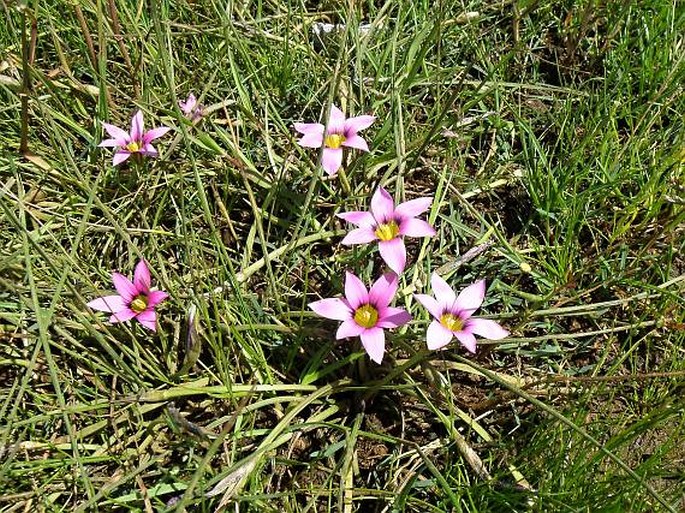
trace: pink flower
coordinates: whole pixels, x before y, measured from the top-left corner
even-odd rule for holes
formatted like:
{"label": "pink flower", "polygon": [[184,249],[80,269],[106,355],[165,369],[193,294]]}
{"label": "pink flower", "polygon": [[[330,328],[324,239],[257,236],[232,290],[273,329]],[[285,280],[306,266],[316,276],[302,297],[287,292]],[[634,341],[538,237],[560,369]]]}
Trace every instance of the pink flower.
{"label": "pink flower", "polygon": [[117,147],[113,160],[113,165],[116,166],[127,160],[133,153],[154,157],[158,156],[158,151],[152,146],[151,141],[164,135],[171,129],[168,127],[160,127],[144,132],[143,115],[139,109],[132,119],[130,134],[114,125],[103,123],[105,129],[112,138],[103,140],[98,146],[101,147]]}
{"label": "pink flower", "polygon": [[159,303],[168,297],[168,293],[161,291],[150,291],[151,279],[149,270],[145,261],[141,260],[137,265],[135,269],[133,282],[123,275],[114,271],[112,275],[114,286],[118,294],[101,297],[90,302],[86,305],[95,310],[113,313],[109,320],[112,323],[125,322],[135,317],[144,327],[156,332],[156,314],[154,310]]}
{"label": "pink flower", "polygon": [[434,318],[427,331],[427,344],[429,349],[439,349],[447,345],[454,335],[466,349],[474,354],[476,350],[476,341],[474,333],[492,340],[499,340],[510,334],[496,322],[491,320],[471,317],[473,313],[481,306],[485,295],[485,280],[481,280],[463,289],[457,297],[447,283],[434,272],[431,278],[431,283],[435,298],[424,294],[414,294],[415,298],[427,309]]}
{"label": "pink flower", "polygon": [[342,164],[343,152],[342,147],[349,147],[368,152],[369,148],[366,141],[356,133],[367,128],[376,120],[374,116],[364,115],[346,119],[344,113],[332,104],[329,119],[326,129],[322,123],[296,123],[293,127],[304,136],[297,143],[304,147],[317,148],[324,146],[322,161],[323,168],[330,176],[334,176]]}
{"label": "pink flower", "polygon": [[179,105],[182,111],[187,117],[193,121],[197,120],[204,116],[204,106],[198,103],[195,95],[191,92],[188,96],[186,101],[179,101]]}
{"label": "pink flower", "polygon": [[366,351],[372,360],[380,364],[385,351],[385,343],[384,328],[395,328],[405,324],[411,320],[411,316],[403,309],[389,306],[398,288],[398,276],[392,273],[385,274],[375,282],[369,292],[358,277],[347,271],[345,282],[345,298],[329,298],[310,303],[309,307],[320,316],[330,319],[343,321],[336,332],[336,338],[340,339],[359,336]]}
{"label": "pink flower", "polygon": [[399,275],[403,272],[406,262],[406,250],[402,236],[419,237],[433,236],[437,233],[427,222],[414,218],[428,209],[433,201],[433,197],[423,197],[402,203],[395,207],[392,198],[386,190],[380,187],[371,199],[371,212],[355,211],[337,214],[341,218],[358,226],[343,239],[342,243],[347,245],[362,244],[378,240],[381,257],[393,271]]}

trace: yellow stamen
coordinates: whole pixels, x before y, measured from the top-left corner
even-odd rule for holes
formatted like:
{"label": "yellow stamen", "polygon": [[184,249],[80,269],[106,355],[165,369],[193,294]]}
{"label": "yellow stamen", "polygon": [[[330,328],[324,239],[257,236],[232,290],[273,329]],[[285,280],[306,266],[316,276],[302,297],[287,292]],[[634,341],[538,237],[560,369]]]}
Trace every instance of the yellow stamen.
{"label": "yellow stamen", "polygon": [[131,302],[129,306],[131,310],[137,313],[140,313],[146,310],[148,302],[146,296],[141,294],[135,297]]}
{"label": "yellow stamen", "polygon": [[126,150],[132,153],[137,152],[141,149],[141,146],[136,141],[132,141],[125,146]]}
{"label": "yellow stamen", "polygon": [[365,328],[371,328],[375,326],[378,321],[378,311],[372,306],[368,304],[361,306],[355,311],[354,315],[354,319],[357,324]]}
{"label": "yellow stamen", "polygon": [[445,313],[440,317],[440,322],[444,327],[453,332],[457,332],[462,330],[464,326],[464,321],[459,317],[451,313]]}
{"label": "yellow stamen", "polygon": [[330,134],[325,137],[324,143],[327,148],[336,149],[340,148],[342,144],[347,140],[342,134],[338,134],[334,133],[335,134]]}
{"label": "yellow stamen", "polygon": [[388,241],[393,239],[399,235],[399,226],[394,220],[387,223],[382,224],[378,225],[375,231],[375,235],[382,241]]}

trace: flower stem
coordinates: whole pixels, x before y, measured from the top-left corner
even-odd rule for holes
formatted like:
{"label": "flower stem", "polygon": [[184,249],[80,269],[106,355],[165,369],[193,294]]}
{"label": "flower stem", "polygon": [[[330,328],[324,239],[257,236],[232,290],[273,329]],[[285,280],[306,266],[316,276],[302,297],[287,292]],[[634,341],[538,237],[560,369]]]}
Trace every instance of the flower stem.
{"label": "flower stem", "polygon": [[351,194],[351,187],[347,177],[344,169],[341,167],[338,173],[341,185],[346,196],[352,195]]}

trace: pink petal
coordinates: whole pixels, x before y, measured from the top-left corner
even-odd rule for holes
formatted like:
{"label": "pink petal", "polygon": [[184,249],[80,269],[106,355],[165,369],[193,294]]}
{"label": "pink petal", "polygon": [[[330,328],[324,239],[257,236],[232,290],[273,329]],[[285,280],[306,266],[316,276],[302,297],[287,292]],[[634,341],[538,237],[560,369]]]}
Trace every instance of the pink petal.
{"label": "pink petal", "polygon": [[422,220],[411,218],[405,218],[400,223],[399,229],[401,235],[412,237],[424,237],[435,236],[436,233],[432,226],[426,222]]}
{"label": "pink petal", "polygon": [[138,295],[140,293],[145,293],[147,294],[150,290],[151,282],[151,278],[150,273],[145,260],[140,260],[136,266],[134,273],[134,278],[133,283],[136,289]]}
{"label": "pink petal", "polygon": [[320,148],[323,144],[323,132],[312,132],[304,135],[298,142],[300,146],[312,148]]}
{"label": "pink petal", "polygon": [[462,290],[454,303],[454,310],[468,312],[467,318],[476,310],[480,307],[484,299],[486,286],[485,280],[480,280]]}
{"label": "pink petal", "polygon": [[343,151],[341,148],[336,149],[330,148],[325,148],[323,151],[322,162],[322,166],[327,173],[331,176],[334,176],[342,165]]}
{"label": "pink petal", "polygon": [[163,291],[152,291],[147,295],[148,305],[148,309],[154,308],[156,306],[164,300],[169,297],[169,294]]}
{"label": "pink petal", "polygon": [[385,350],[385,338],[383,329],[375,327],[363,331],[360,335],[361,340],[364,348],[372,360],[377,363],[381,364]]}
{"label": "pink petal", "polygon": [[342,244],[347,245],[363,244],[371,242],[377,239],[373,228],[363,228],[358,228],[353,230],[349,233],[345,237],[341,242]]}
{"label": "pink petal", "polygon": [[151,157],[157,157],[159,154],[155,147],[151,144],[149,143],[145,143],[140,151],[140,153],[143,155]]}
{"label": "pink petal", "polygon": [[305,134],[317,133],[323,136],[324,130],[324,125],[320,123],[295,123],[294,126],[295,130],[301,133],[307,135]]}
{"label": "pink petal", "polygon": [[436,299],[431,296],[424,294],[414,294],[415,299],[425,307],[434,318],[439,320],[445,310],[441,306]]}
{"label": "pink petal", "polygon": [[490,340],[501,340],[509,335],[508,331],[503,328],[496,322],[492,320],[479,318],[470,318],[466,323],[464,330],[466,332],[474,333]]}
{"label": "pink petal", "polygon": [[128,142],[124,139],[106,139],[104,140],[98,144],[98,147],[118,147],[125,146]]}
{"label": "pink petal", "polygon": [[379,310],[384,307],[387,307],[391,302],[398,288],[398,276],[393,273],[386,273],[377,280],[373,284],[369,293],[369,303],[374,306]]}
{"label": "pink petal", "polygon": [[371,211],[377,223],[381,224],[393,219],[394,215],[394,201],[387,191],[380,186],[374,194],[371,201]]}
{"label": "pink petal", "polygon": [[131,153],[127,151],[118,151],[114,154],[113,161],[113,166],[117,166],[125,161],[130,157]]}
{"label": "pink petal", "polygon": [[133,318],[137,315],[134,311],[127,307],[126,306],[123,310],[115,312],[110,316],[109,321],[111,324],[128,321]]}
{"label": "pink petal", "polygon": [[329,120],[326,131],[327,134],[336,133],[342,134],[344,130],[345,122],[345,115],[339,108],[334,105],[331,105]]}
{"label": "pink petal", "polygon": [[352,312],[347,304],[341,298],[328,298],[313,302],[308,305],[310,309],[311,309],[320,316],[329,319],[345,321],[345,320],[351,319]]}
{"label": "pink petal", "polygon": [[132,119],[131,126],[131,131],[130,136],[133,141],[141,141],[143,136],[144,130],[143,114],[141,110],[138,110]]}
{"label": "pink petal", "polygon": [[403,272],[406,262],[406,249],[403,240],[398,237],[388,241],[379,241],[379,247],[380,255],[392,271],[399,275]]}
{"label": "pink petal", "polygon": [[434,272],[431,277],[431,285],[437,301],[443,309],[452,307],[456,298],[455,294],[451,287],[441,278]]}
{"label": "pink petal", "polygon": [[363,130],[367,128],[375,121],[376,117],[369,115],[363,115],[361,116],[351,117],[345,121],[344,126],[345,135],[350,134],[356,134],[356,132]]}
{"label": "pink petal", "polygon": [[392,307],[387,307],[380,318],[376,326],[382,328],[395,328],[403,325],[411,321],[412,317],[407,311],[402,308]]}
{"label": "pink petal", "polygon": [[376,223],[374,217],[370,212],[360,211],[350,211],[336,214],[338,217],[352,223],[362,227],[374,227]]}
{"label": "pink petal", "polygon": [[345,140],[342,144],[343,146],[357,149],[368,152],[369,148],[367,142],[361,137],[357,135],[353,135],[345,139]]}
{"label": "pink petal", "polygon": [[473,334],[462,331],[454,333],[456,337],[459,341],[466,349],[472,353],[476,353],[476,340]]}
{"label": "pink petal", "polygon": [[192,121],[196,121],[200,119],[206,114],[204,105],[199,105],[193,112],[191,118]]}
{"label": "pink petal", "polygon": [[169,127],[159,127],[148,131],[144,134],[142,140],[143,144],[147,144],[153,140],[157,138],[161,137],[172,129]]}
{"label": "pink petal", "polygon": [[98,311],[109,312],[116,312],[128,308],[121,296],[117,295],[110,295],[108,296],[101,297],[86,303],[88,307]]}
{"label": "pink petal", "polygon": [[186,101],[179,101],[179,105],[182,111],[187,115],[191,114],[197,102],[195,95],[193,93],[189,93]]}
{"label": "pink petal", "polygon": [[156,315],[155,310],[149,309],[142,312],[136,316],[136,319],[145,327],[155,332],[157,328]]}
{"label": "pink petal", "polygon": [[417,216],[428,210],[433,201],[433,197],[422,197],[399,204],[395,209],[395,216],[402,218],[412,218]]}
{"label": "pink petal", "polygon": [[349,338],[359,336],[365,329],[364,327],[360,326],[352,319],[347,319],[340,325],[336,333],[336,339]]}
{"label": "pink petal", "polygon": [[124,142],[129,140],[129,134],[124,130],[111,124],[105,123],[103,121],[102,125],[110,136],[115,140],[125,141]]}
{"label": "pink petal", "polygon": [[452,332],[446,328],[435,319],[428,327],[426,335],[428,349],[433,350],[440,349],[449,344],[453,336]]}
{"label": "pink petal", "polygon": [[137,289],[131,281],[125,276],[119,273],[114,272],[112,276],[113,281],[115,288],[125,303],[129,304],[138,293]]}
{"label": "pink petal", "polygon": [[368,291],[362,281],[355,275],[347,270],[346,274],[345,285],[345,295],[353,312],[361,305],[368,303],[369,299]]}

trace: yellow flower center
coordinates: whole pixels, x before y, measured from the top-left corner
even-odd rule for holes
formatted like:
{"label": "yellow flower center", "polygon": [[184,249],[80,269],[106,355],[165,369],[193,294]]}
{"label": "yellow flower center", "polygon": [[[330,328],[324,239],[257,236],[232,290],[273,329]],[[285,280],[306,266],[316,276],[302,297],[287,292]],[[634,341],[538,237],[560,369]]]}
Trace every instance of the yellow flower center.
{"label": "yellow flower center", "polygon": [[325,137],[325,146],[332,149],[336,149],[340,148],[342,144],[347,140],[342,134],[338,134],[334,133],[335,134],[330,134]]}
{"label": "yellow flower center", "polygon": [[138,142],[134,141],[132,141],[125,146],[126,150],[132,153],[134,153],[140,151],[141,147]]}
{"label": "yellow flower center", "polygon": [[399,232],[399,227],[397,223],[393,220],[387,223],[381,224],[376,227],[375,234],[381,241],[388,241],[393,239],[398,236]]}
{"label": "yellow flower center", "polygon": [[378,320],[378,311],[372,305],[367,304],[360,307],[355,311],[354,315],[354,319],[357,324],[365,328],[371,328],[375,326]]}
{"label": "yellow flower center", "polygon": [[443,326],[449,330],[454,332],[461,331],[464,326],[464,321],[459,317],[451,313],[445,313],[440,317],[440,322]]}
{"label": "yellow flower center", "polygon": [[148,302],[146,296],[141,294],[137,296],[131,301],[130,305],[130,309],[137,313],[140,313],[146,310]]}

